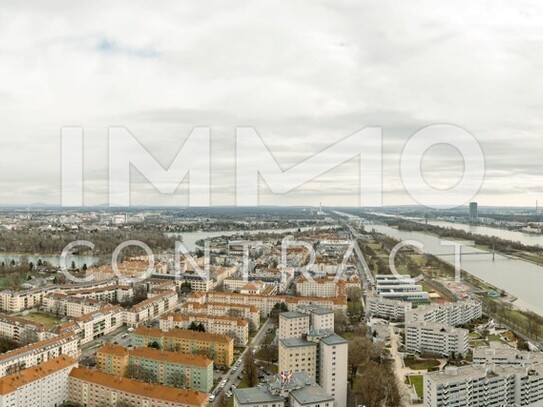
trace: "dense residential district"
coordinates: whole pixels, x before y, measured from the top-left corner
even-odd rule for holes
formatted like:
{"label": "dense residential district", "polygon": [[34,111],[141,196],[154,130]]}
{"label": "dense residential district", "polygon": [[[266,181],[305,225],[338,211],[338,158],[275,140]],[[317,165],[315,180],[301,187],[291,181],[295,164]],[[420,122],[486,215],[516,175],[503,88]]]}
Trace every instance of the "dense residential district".
{"label": "dense residential district", "polygon": [[[54,252],[57,239],[64,245],[69,236],[101,241],[103,247],[118,242],[106,241],[104,233],[143,240],[154,250],[154,256],[126,251],[114,269],[111,263],[96,260],[103,252],[70,252],[66,274],[48,255],[10,256],[14,248],[4,248],[1,267],[3,289],[0,293],[0,407],[57,406],[235,407],[458,406],[543,406],[543,354],[529,324],[520,326],[499,310],[521,315],[505,292],[498,294],[469,280],[456,281],[448,265],[412,248],[401,250],[394,261],[400,273],[392,273],[388,259],[395,241],[372,231],[371,224],[360,217],[319,209],[291,214],[193,217],[166,213],[75,213],[68,215],[23,212],[3,215],[1,233],[6,247],[18,240],[18,247],[32,246],[28,239],[35,239],[34,253]],[[172,231],[188,247],[184,253],[174,253]]]}

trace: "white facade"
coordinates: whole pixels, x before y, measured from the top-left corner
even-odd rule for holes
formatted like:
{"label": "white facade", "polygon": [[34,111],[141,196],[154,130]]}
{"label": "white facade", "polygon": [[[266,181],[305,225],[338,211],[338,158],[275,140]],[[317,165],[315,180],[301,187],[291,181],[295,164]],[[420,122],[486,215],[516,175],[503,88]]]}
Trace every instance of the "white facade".
{"label": "white facade", "polygon": [[404,320],[406,313],[412,309],[412,303],[400,300],[382,298],[377,296],[371,295],[366,298],[366,315],[369,317],[373,317],[386,318],[398,320]]}
{"label": "white facade", "polygon": [[406,323],[413,322],[429,322],[443,324],[449,326],[458,326],[466,324],[472,320],[481,318],[482,314],[482,303],[475,301],[462,301],[460,302],[455,302],[439,304],[433,304],[421,306],[406,313],[405,318]]}
{"label": "white facade", "polygon": [[501,407],[506,406],[511,407],[515,406],[538,407],[543,406],[543,365],[534,365],[523,367],[507,367],[491,365],[474,365],[463,367],[448,367],[441,371],[424,374],[424,406],[429,407]]}
{"label": "white facade", "polygon": [[468,350],[468,337],[469,331],[464,329],[454,328],[439,324],[420,322],[410,323],[405,325],[405,347],[408,352],[426,353],[437,354],[445,356],[453,354],[458,354],[465,356]]}
{"label": "white facade", "polygon": [[284,312],[279,315],[279,339],[300,338],[309,331],[310,325],[310,315],[299,312]]}
{"label": "white facade", "polygon": [[80,340],[80,344],[86,343],[108,334],[123,326],[124,313],[125,311],[121,306],[108,305],[100,309],[89,314],[80,317],[75,320],[78,327],[76,331]]}
{"label": "white facade", "polygon": [[[490,364],[508,366],[522,366],[528,364],[539,363],[543,363],[543,353],[539,352],[520,351],[507,345],[501,345],[503,346],[481,347],[476,347],[472,349],[473,357],[473,364]],[[490,345],[495,345],[492,341]]]}
{"label": "white facade", "polygon": [[317,345],[315,342],[311,342],[295,338],[288,339],[279,339],[279,371],[306,372],[310,378],[316,381],[317,377],[316,373],[317,359]]}
{"label": "white facade", "polygon": [[136,327],[147,321],[151,320],[158,317],[164,313],[173,310],[177,304],[178,300],[177,292],[173,291],[167,290],[166,291],[147,299],[137,304],[128,310],[125,311],[125,322],[130,327]]}
{"label": "white facade", "polygon": [[68,377],[72,369],[78,365],[77,360],[66,356],[62,356],[44,363],[39,366],[26,369],[12,375],[4,377],[0,380],[0,406],[5,407],[44,407],[59,406],[68,401]]}
{"label": "white facade", "polygon": [[334,334],[319,340],[319,363],[318,382],[325,392],[335,399],[337,407],[347,407],[347,395],[348,379],[347,375],[348,355],[348,343],[345,339]]}
{"label": "white facade", "polygon": [[208,333],[227,335],[234,338],[235,346],[247,346],[249,338],[249,324],[245,319],[233,317],[221,316],[212,316],[200,314],[177,314],[169,313],[162,316],[160,320],[160,329],[165,332],[175,328],[187,329],[191,323],[202,324]]}
{"label": "white facade", "polygon": [[66,355],[75,359],[78,359],[80,353],[78,347],[78,340],[76,336],[71,334],[66,334],[48,339],[29,345],[17,349],[0,355],[0,377],[8,375],[20,370],[34,366],[62,355]]}

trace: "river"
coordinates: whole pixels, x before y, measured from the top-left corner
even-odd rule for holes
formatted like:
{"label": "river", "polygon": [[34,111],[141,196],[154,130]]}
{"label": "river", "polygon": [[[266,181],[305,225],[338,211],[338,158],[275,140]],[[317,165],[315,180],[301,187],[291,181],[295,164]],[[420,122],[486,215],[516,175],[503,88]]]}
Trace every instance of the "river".
{"label": "river", "polygon": [[[174,232],[166,233],[166,236],[171,237],[181,237],[182,242],[189,251],[195,251],[197,247],[196,242],[203,239],[212,238],[222,236],[227,236],[242,235],[240,236],[251,235],[261,233],[286,234],[294,232],[298,230],[298,228],[290,228],[286,229],[271,229],[249,230],[227,231],[207,231],[185,232]],[[299,230],[304,231],[315,229],[315,227],[303,227]],[[334,225],[327,225],[326,228],[334,228]]]}
{"label": "river", "polygon": [[[530,246],[538,246],[543,247],[543,235],[539,234],[535,234],[496,228],[484,226],[479,226],[460,223],[436,220],[436,221],[429,220],[428,224],[441,227],[457,229],[476,234],[488,236],[494,236],[503,239],[521,243]],[[425,223],[424,220],[415,220],[420,223]]]}
{"label": "river", "polygon": [[[468,255],[462,256],[461,265],[463,270],[501,289],[505,290],[517,298],[517,305],[543,315],[543,297],[540,292],[543,285],[543,267],[524,261],[496,254],[493,261],[492,254],[476,248],[466,246],[462,248],[462,253]],[[441,245],[442,239],[435,236],[419,232],[402,231],[383,225],[366,225],[366,231],[374,230],[400,240],[414,240],[422,243],[424,252],[435,255],[441,259],[452,264],[454,260],[454,247]]]}

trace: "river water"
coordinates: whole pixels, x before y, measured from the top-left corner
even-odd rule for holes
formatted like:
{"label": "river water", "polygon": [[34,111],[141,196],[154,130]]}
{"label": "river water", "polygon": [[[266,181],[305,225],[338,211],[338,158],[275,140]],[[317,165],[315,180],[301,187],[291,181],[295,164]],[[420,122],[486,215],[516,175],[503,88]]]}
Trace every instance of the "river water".
{"label": "river water", "polygon": [[[496,253],[494,261],[492,254],[466,245],[462,250],[461,266],[463,270],[508,292],[518,298],[516,304],[521,307],[529,309],[543,316],[543,297],[542,293],[543,283],[543,267],[521,260],[510,258]],[[417,232],[402,231],[383,225],[366,225],[366,231],[374,230],[400,240],[414,240],[424,244],[423,251],[434,255],[452,264],[454,260],[454,247],[441,245],[442,239],[435,236]]]}
{"label": "river water", "polygon": [[[478,226],[446,221],[433,221],[429,220],[428,224],[446,228],[450,228],[457,229],[476,234],[490,236],[494,236],[503,239],[521,243],[525,245],[543,247],[543,235],[539,234],[535,234],[496,228],[484,226]],[[424,223],[424,221],[419,221],[419,223]]]}
{"label": "river water", "polygon": [[[179,237],[185,246],[190,251],[195,251],[197,247],[196,242],[202,239],[211,238],[221,236],[233,236],[237,235],[244,236],[248,236],[260,233],[273,233],[286,235],[298,230],[295,228],[290,228],[288,229],[268,229],[244,231],[205,231],[170,233],[165,234],[169,237]],[[0,262],[4,261],[7,265],[13,260],[18,263],[24,258],[36,264],[39,259],[46,261],[55,266],[59,266],[60,255],[39,254],[9,253],[0,253]],[[73,260],[77,267],[82,267],[84,263],[89,267],[96,264],[101,260],[98,256],[82,255],[68,255],[66,263],[69,268]],[[314,227],[302,227],[301,230],[304,231],[314,229]],[[103,260],[107,262],[110,261],[110,257],[105,257]],[[175,247],[170,248],[173,251]]]}

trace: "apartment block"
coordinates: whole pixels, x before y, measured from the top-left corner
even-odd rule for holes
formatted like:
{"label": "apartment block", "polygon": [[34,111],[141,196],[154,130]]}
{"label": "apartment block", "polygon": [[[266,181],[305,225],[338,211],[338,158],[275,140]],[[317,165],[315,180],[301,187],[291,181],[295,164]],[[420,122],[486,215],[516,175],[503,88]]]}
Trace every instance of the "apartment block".
{"label": "apartment block", "polygon": [[460,367],[447,367],[441,371],[426,373],[424,377],[424,405],[428,407],[495,407],[512,406],[541,407],[543,403],[543,365],[517,366],[475,365]]}
{"label": "apartment block", "polygon": [[187,299],[188,302],[207,303],[238,304],[251,305],[259,308],[262,317],[268,317],[274,306],[279,303],[285,303],[290,311],[298,311],[305,306],[316,306],[346,313],[347,309],[347,300],[346,296],[340,296],[336,298],[298,297],[279,295],[255,295],[221,292],[209,292],[207,293],[197,293]]}
{"label": "apartment block", "polygon": [[124,310],[121,306],[108,304],[98,310],[74,319],[73,323],[77,325],[75,331],[77,334],[81,344],[83,344],[99,338],[110,333],[123,326]]}
{"label": "apartment block", "polygon": [[69,398],[71,402],[88,407],[115,406],[122,403],[136,407],[207,407],[208,397],[206,393],[189,390],[184,390],[157,384],[151,384],[137,380],[119,377],[96,370],[84,368],[73,368],[69,376]]}
{"label": "apartment block", "polygon": [[302,335],[307,334],[312,330],[334,332],[334,313],[331,309],[319,307],[319,306],[308,305],[306,306],[300,306],[298,311],[292,311],[281,313],[279,316],[279,338],[302,338]]}
{"label": "apartment block", "polygon": [[105,285],[103,286],[98,286],[84,289],[78,288],[70,290],[63,290],[64,294],[71,296],[76,296],[84,298],[88,298],[100,301],[113,302],[124,302],[130,300],[133,296],[133,289],[131,286],[123,285]]}
{"label": "apartment block", "polygon": [[240,318],[244,318],[252,324],[249,329],[257,330],[260,326],[260,311],[256,306],[232,303],[229,304],[225,303],[201,303],[188,302],[180,306],[180,313],[187,314],[201,314],[211,316],[228,316]]}
{"label": "apartment block", "polygon": [[133,333],[132,338],[132,346],[137,347],[147,347],[150,343],[157,342],[162,349],[169,350],[173,350],[188,354],[198,354],[207,356],[220,366],[230,366],[233,361],[233,352],[234,342],[233,338],[223,335],[179,329],[175,329],[168,332],[163,332],[159,329],[155,328],[138,327]]}
{"label": "apartment block", "polygon": [[505,366],[523,366],[529,364],[543,363],[543,353],[537,352],[521,351],[508,345],[502,344],[499,342],[490,342],[490,346],[474,347],[472,351],[473,360],[473,364],[478,365],[491,364]]}
{"label": "apartment block", "polygon": [[405,325],[405,347],[408,352],[424,353],[428,353],[446,356],[453,354],[458,354],[465,356],[468,350],[468,337],[469,331],[465,329],[453,328],[445,325],[425,322],[410,323]]}
{"label": "apartment block", "polygon": [[33,289],[21,291],[14,291],[8,290],[0,291],[0,309],[4,311],[13,312],[20,312],[26,309],[33,308],[40,306],[43,298],[48,290],[39,288],[40,289]]}
{"label": "apartment block", "polygon": [[175,328],[188,329],[192,323],[203,325],[205,332],[230,336],[234,338],[235,346],[247,346],[249,338],[249,325],[248,321],[242,318],[223,316],[217,316],[197,314],[187,314],[170,313],[163,315],[160,319],[160,329],[163,331],[168,331]]}
{"label": "apartment block", "polygon": [[12,374],[16,372],[39,364],[63,355],[78,359],[80,353],[78,347],[78,338],[72,334],[64,334],[28,345],[2,354],[0,356],[0,377]]}
{"label": "apartment block", "polygon": [[24,318],[5,314],[0,314],[0,336],[10,338],[18,342],[22,342],[24,344],[46,339],[55,335],[48,331],[46,326]]}
{"label": "apartment block", "polygon": [[338,290],[339,281],[335,281],[335,278],[320,277],[309,279],[303,276],[300,276],[295,283],[296,291],[299,295],[309,297],[336,297]]}
{"label": "apartment block", "polygon": [[301,338],[303,334],[307,334],[309,330],[310,326],[310,315],[308,314],[292,311],[294,312],[284,312],[279,315],[279,338],[283,339],[296,338]]}
{"label": "apartment block", "polygon": [[119,376],[124,376],[129,365],[141,367],[153,373],[160,384],[176,387],[181,387],[204,392],[211,392],[213,385],[213,361],[201,355],[190,355],[178,352],[173,352],[149,348],[140,348],[128,349],[118,345],[106,344],[96,352],[97,368],[101,371]]}
{"label": "apartment block", "polygon": [[282,407],[286,406],[295,407],[333,407],[336,405],[333,397],[329,395],[326,391],[304,372],[290,373],[288,380],[284,380],[279,377],[274,380],[259,387],[239,389],[234,389],[234,407]]}
{"label": "apartment block", "polygon": [[68,401],[68,378],[72,369],[78,366],[77,360],[68,356],[63,355],[47,361],[37,366],[24,369],[0,379],[0,406],[7,407],[45,407],[58,406],[62,405]]}
{"label": "apartment block", "polygon": [[347,375],[348,355],[348,342],[343,338],[335,334],[332,334],[319,339],[318,356],[318,363],[317,367],[318,377],[317,381],[324,391],[332,397],[336,402],[338,407],[343,406],[347,406],[347,393],[348,379]]}
{"label": "apartment block", "polygon": [[420,306],[407,312],[405,316],[406,323],[415,322],[429,322],[443,324],[449,326],[458,326],[463,325],[473,320],[481,318],[482,314],[482,303],[475,301],[461,301],[459,302],[452,302],[440,304],[432,304]]}
{"label": "apartment block", "polygon": [[297,338],[291,338],[287,339],[279,339],[279,365],[278,369],[281,373],[282,371],[301,372],[306,372],[309,376],[311,378],[316,381],[317,377],[316,373],[317,361],[317,343]]}
{"label": "apartment block", "polygon": [[368,295],[366,298],[366,317],[374,317],[383,318],[401,321],[405,319],[405,314],[412,309],[412,303],[410,302],[399,300],[383,298],[375,295]]}
{"label": "apartment block", "polygon": [[145,322],[158,317],[164,313],[173,310],[177,304],[178,298],[177,293],[174,291],[167,290],[157,294],[154,294],[149,298],[133,306],[133,307],[125,311],[125,322],[130,327],[137,327]]}
{"label": "apartment block", "polygon": [[75,296],[68,295],[60,292],[53,292],[55,293],[50,293],[43,297],[42,308],[46,311],[61,316],[66,316],[74,318],[93,312],[108,304],[108,302],[95,299]]}

